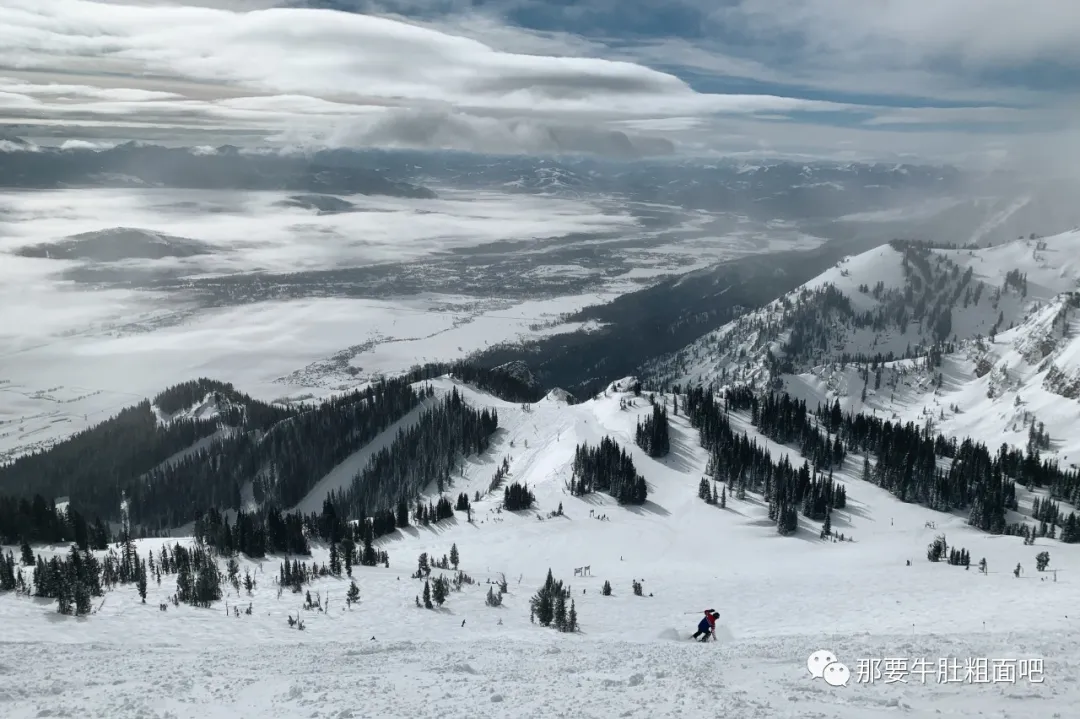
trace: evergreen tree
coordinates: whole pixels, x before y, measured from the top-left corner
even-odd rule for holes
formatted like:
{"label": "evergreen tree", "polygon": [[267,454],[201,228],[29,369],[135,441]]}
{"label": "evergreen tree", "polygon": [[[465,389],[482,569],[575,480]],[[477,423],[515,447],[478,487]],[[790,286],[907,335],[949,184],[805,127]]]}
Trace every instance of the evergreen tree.
{"label": "evergreen tree", "polygon": [[426,609],[433,609],[434,607],[432,603],[432,593],[430,584],[430,580],[425,580],[425,583],[423,593],[423,604]]}
{"label": "evergreen tree", "polygon": [[555,595],[555,601],[553,617],[553,622],[556,628],[560,631],[567,631],[567,615],[566,596],[561,592]]}
{"label": "evergreen tree", "polygon": [[664,457],[670,451],[670,443],[667,413],[664,407],[654,404],[651,416],[638,423],[635,435],[635,442],[640,447],[651,457]]}
{"label": "evergreen tree", "polygon": [[457,570],[459,563],[460,558],[456,544],[455,542],[451,548],[449,557],[450,563],[454,570]]}
{"label": "evergreen tree", "polygon": [[535,497],[526,484],[524,485],[515,482],[505,487],[504,492],[503,507],[509,511],[515,511],[526,510],[532,507],[535,502]]}
{"label": "evergreen tree", "polygon": [[554,580],[550,567],[545,582],[541,589],[531,598],[530,607],[536,619],[541,625],[546,627],[551,625],[555,618],[556,606],[556,598],[561,595],[565,598],[562,582]]}
{"label": "evergreen tree", "polygon": [[145,562],[140,565],[140,569],[138,574],[137,585],[138,592],[141,599],[141,603],[146,604],[147,582],[147,575]]}
{"label": "evergreen tree", "polygon": [[576,448],[572,471],[571,486],[573,494],[580,496],[596,491],[604,491],[617,499],[620,504],[643,504],[647,497],[647,486],[645,480],[637,472],[632,459],[616,442],[606,435],[595,448],[583,444]]}
{"label": "evergreen tree", "polygon": [[58,603],[58,613],[64,615],[68,615],[72,614],[72,590],[67,576],[57,568],[55,557],[50,566],[50,571],[51,577],[55,583],[55,590]]}
{"label": "evergreen tree", "polygon": [[35,565],[35,559],[34,554],[28,542],[24,539],[20,546],[21,556],[21,564],[28,567]]}
{"label": "evergreen tree", "polygon": [[449,593],[449,586],[447,581],[444,576],[440,575],[435,578],[432,590],[432,598],[437,606],[441,607],[445,602]]}
{"label": "evergreen tree", "polygon": [[566,632],[576,632],[578,629],[578,621],[575,604],[572,599],[568,616]]}
{"label": "evergreen tree", "polygon": [[338,550],[338,546],[335,542],[331,542],[330,545],[329,566],[331,574],[335,576],[340,576],[342,569],[340,555]]}
{"label": "evergreen tree", "polygon": [[349,608],[351,608],[351,605],[359,601],[360,594],[359,589],[354,579],[352,580],[346,595],[346,601]]}
{"label": "evergreen tree", "polygon": [[708,502],[710,501],[711,493],[708,480],[704,477],[702,477],[699,483],[698,497]]}
{"label": "evergreen tree", "polygon": [[602,587],[602,596],[611,596],[612,592],[612,588],[610,582],[606,580],[605,581]]}

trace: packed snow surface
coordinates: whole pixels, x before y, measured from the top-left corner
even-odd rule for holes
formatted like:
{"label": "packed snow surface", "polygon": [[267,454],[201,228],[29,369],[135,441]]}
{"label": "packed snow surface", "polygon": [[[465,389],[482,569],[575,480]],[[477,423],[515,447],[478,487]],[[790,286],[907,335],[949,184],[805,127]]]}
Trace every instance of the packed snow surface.
{"label": "packed snow surface", "polygon": [[[468,524],[463,513],[430,528],[409,527],[379,541],[390,556],[390,567],[354,567],[361,602],[346,609],[347,578],[323,578],[304,588],[329,603],[327,613],[302,610],[303,594],[277,593],[278,557],[239,561],[259,582],[251,595],[227,586],[225,599],[209,609],[158,606],[175,592],[175,576],[166,574],[141,605],[133,584],[108,592],[91,617],[60,617],[53,602],[0,594],[0,713],[7,719],[68,716],[131,719],[267,717],[768,717],[864,719],[879,717],[1068,717],[1080,699],[1080,647],[1076,645],[1079,549],[1044,537],[1025,547],[1019,537],[989,536],[966,526],[965,518],[906,504],[859,479],[860,457],[835,475],[848,489],[848,508],[833,512],[833,528],[855,541],[820,541],[820,524],[802,518],[795,536],[779,537],[759,496],[727,497],[726,509],[708,505],[696,497],[707,459],[681,411],[672,415],[672,452],[664,459],[647,458],[633,443],[634,426],[650,410],[646,398],[615,391],[573,406],[555,394],[529,407],[501,401],[444,378],[433,382],[440,393],[457,386],[470,404],[497,408],[501,427],[486,455],[469,459],[450,492],[482,493]],[[649,501],[643,507],[620,507],[605,494],[575,498],[565,490],[575,446],[607,435],[624,446],[649,484]],[[411,578],[421,551],[440,558],[456,543],[463,571],[475,580],[434,611],[414,606],[423,582]],[[530,622],[528,601],[550,570],[570,586],[582,631],[565,635]],[[526,482],[537,496],[533,511],[498,511],[500,492],[486,495],[491,475],[508,456],[511,481]],[[849,685],[834,687],[809,675],[807,657],[827,649],[851,670]],[[941,533],[972,556],[971,570],[925,560],[926,545]],[[705,607],[719,610],[719,641],[705,644],[688,641]],[[509,589],[501,608],[486,607],[487,584],[505,576]],[[141,556],[176,540],[149,539],[138,542]],[[885,659],[904,659],[908,673],[885,673]],[[1049,571],[1035,572],[1034,556],[1049,551]],[[305,619],[305,631],[288,628],[289,614]],[[873,682],[866,674],[870,660],[882,660]],[[928,661],[929,674],[911,673],[918,659]],[[746,417],[732,415],[735,426],[754,432]],[[327,562],[328,548],[315,545],[315,561]],[[634,579],[642,581],[644,597],[630,591]],[[985,556],[990,571],[984,575],[974,565]],[[1007,681],[1007,667],[1029,674]],[[984,659],[990,668],[985,682],[977,670]],[[611,581],[613,596],[601,596],[603,582]],[[252,615],[230,613],[251,603]],[[39,547],[44,556],[66,547]],[[564,516],[548,516],[562,503]]]}

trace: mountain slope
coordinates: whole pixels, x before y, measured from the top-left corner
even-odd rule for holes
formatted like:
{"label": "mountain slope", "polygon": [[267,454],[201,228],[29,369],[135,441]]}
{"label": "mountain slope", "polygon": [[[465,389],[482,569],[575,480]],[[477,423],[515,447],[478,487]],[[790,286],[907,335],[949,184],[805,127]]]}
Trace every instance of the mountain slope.
{"label": "mountain slope", "polygon": [[1020,240],[989,248],[933,248],[905,243],[894,243],[848,258],[800,288],[758,310],[750,312],[674,354],[648,364],[646,370],[657,382],[738,384],[783,389],[813,406],[838,400],[844,411],[865,412],[904,422],[913,421],[952,436],[968,436],[996,447],[1003,441],[1020,448],[1032,448],[1071,467],[1080,464],[1080,405],[1080,370],[1076,288],[1080,286],[1080,231],[1051,237]]}
{"label": "mountain slope", "polygon": [[[96,615],[71,621],[38,603],[0,593],[0,613],[7,631],[0,661],[15,661],[21,642],[41,642],[50,666],[87,683],[77,696],[29,667],[8,707],[16,717],[59,712],[74,702],[99,710],[179,706],[211,716],[246,715],[255,710],[286,717],[363,711],[385,716],[432,716],[433,709],[474,715],[504,703],[520,714],[602,716],[631,703],[656,715],[803,717],[809,711],[846,719],[893,716],[899,708],[914,718],[1004,710],[1019,718],[1063,711],[1080,697],[1074,684],[1057,679],[1080,671],[1080,653],[1070,641],[1080,549],[1043,537],[1026,547],[1020,538],[989,536],[966,525],[964,518],[908,504],[857,478],[859,459],[851,456],[835,474],[850,489],[848,508],[834,512],[834,528],[855,541],[821,541],[809,522],[792,538],[779,537],[758,496],[728,497],[726,509],[708,505],[696,496],[707,458],[684,414],[670,414],[672,454],[662,459],[649,458],[631,441],[637,423],[651,412],[647,399],[615,388],[573,406],[555,396],[527,405],[506,402],[445,377],[431,382],[440,393],[456,391],[471,405],[498,411],[501,426],[486,453],[469,461],[450,492],[484,492],[503,457],[509,457],[509,481],[527,483],[537,494],[533,511],[500,511],[498,492],[474,501],[471,524],[463,513],[428,527],[408,526],[378,541],[390,555],[389,567],[352,567],[360,604],[344,607],[348,577],[315,577],[297,594],[278,594],[277,558],[237,560],[240,576],[249,571],[258,580],[251,592],[230,589],[212,611],[182,604],[158,611],[176,589],[173,574],[149,585],[145,606],[130,583],[107,593]],[[575,446],[608,436],[619,440],[649,484],[649,504],[621,507],[603,493],[576,497],[565,490]],[[952,686],[936,679],[937,658],[1042,658],[1044,680]],[[436,559],[454,547],[460,552],[461,568],[470,578],[436,611],[415,607],[425,580],[409,578],[421,551]],[[549,570],[569,584],[582,632],[561,634],[529,621],[529,601]],[[857,681],[860,660],[883,656],[923,657],[933,672],[922,682]],[[834,651],[853,672],[850,686],[831,688],[807,676],[806,656],[822,647]],[[939,534],[988,563],[988,574],[924,560],[926,545]],[[721,643],[707,647],[685,641],[706,606],[721,610]],[[755,432],[746,413],[733,411],[736,426],[775,451],[789,453]],[[197,692],[183,678],[194,654],[208,675]],[[486,606],[489,583],[506,578],[508,589],[501,607]],[[296,675],[297,662],[341,663],[342,669]],[[1032,557],[1043,550],[1061,576],[1033,571]],[[330,562],[330,548],[318,543],[302,561]],[[139,540],[141,556],[179,540]],[[119,668],[132,670],[129,682],[102,681]],[[329,611],[301,609],[306,591]],[[287,616],[303,618],[304,632],[289,628]],[[1007,608],[1036,602],[1039,610],[1016,613]],[[225,601],[241,610],[238,616],[221,616]],[[1008,572],[1018,562],[1027,570],[1019,579]],[[591,575],[576,577],[573,569],[587,565]],[[613,584],[612,596],[601,596],[604,581]],[[642,597],[631,592],[634,580],[642,582]],[[40,547],[46,557],[66,549]]]}

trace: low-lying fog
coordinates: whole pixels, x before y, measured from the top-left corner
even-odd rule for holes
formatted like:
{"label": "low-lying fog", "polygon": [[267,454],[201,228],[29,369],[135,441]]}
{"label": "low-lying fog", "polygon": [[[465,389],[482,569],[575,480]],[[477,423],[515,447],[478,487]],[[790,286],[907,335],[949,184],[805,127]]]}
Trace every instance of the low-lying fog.
{"label": "low-lying fog", "polygon": [[335,197],[265,192],[227,192],[137,189],[0,192],[0,453],[28,450],[69,434],[169,385],[197,376],[216,376],[264,398],[326,393],[417,362],[452,359],[494,344],[575,328],[559,316],[637,288],[663,275],[687,271],[734,256],[816,245],[822,241],[784,223],[768,227],[735,217],[592,198],[576,200],[522,194],[466,193],[443,190],[435,201],[365,196]]}

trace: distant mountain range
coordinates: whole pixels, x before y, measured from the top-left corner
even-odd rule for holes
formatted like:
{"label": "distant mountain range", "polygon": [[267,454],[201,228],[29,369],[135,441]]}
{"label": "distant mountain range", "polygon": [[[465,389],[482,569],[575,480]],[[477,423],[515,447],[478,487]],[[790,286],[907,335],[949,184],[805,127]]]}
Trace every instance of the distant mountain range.
{"label": "distant mountain range", "polygon": [[[304,153],[271,149],[249,150],[230,145],[215,147],[169,147],[131,142],[107,149],[39,147],[15,138],[2,138],[0,187],[38,189],[73,187],[160,187],[284,191],[312,196],[361,194],[434,199],[436,188],[545,195],[579,199],[600,195],[637,203],[734,214],[762,221],[800,221],[813,233],[813,223],[831,223],[833,237],[847,225],[853,237],[869,224],[893,231],[891,236],[965,243],[994,244],[1033,232],[1050,235],[1080,226],[1080,210],[1072,200],[1080,189],[1074,181],[1052,178],[1025,179],[1002,172],[974,173],[950,166],[853,162],[746,161],[737,159],[669,158],[624,161],[572,155],[553,157],[484,155],[464,152],[367,149],[325,149]],[[324,211],[348,211],[341,207],[319,207]]]}
{"label": "distant mountain range", "polygon": [[435,199],[435,193],[427,188],[389,179],[383,173],[361,166],[328,166],[309,156],[246,152],[234,146],[211,148],[173,148],[130,142],[106,150],[50,148],[39,148],[23,143],[7,142],[7,150],[1,154],[4,172],[0,174],[0,187],[28,189],[53,189],[75,187],[153,187],[230,190],[271,190],[308,193],[384,195],[424,199]]}
{"label": "distant mountain range", "polygon": [[1080,226],[1080,209],[1072,199],[1080,192],[1080,185],[1070,178],[1023,177],[1007,172],[974,172],[946,165],[846,162],[750,161],[735,159],[668,158],[619,161],[587,156],[491,156],[457,152],[334,149],[313,153],[313,162],[332,167],[373,167],[395,180],[427,186],[582,198],[591,195],[615,196],[633,202],[735,214],[763,221],[790,221],[831,223],[833,237],[845,225],[853,238],[870,223],[894,237],[965,243],[994,244],[1034,232],[1049,236]]}

